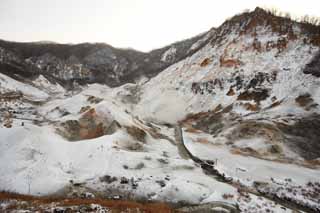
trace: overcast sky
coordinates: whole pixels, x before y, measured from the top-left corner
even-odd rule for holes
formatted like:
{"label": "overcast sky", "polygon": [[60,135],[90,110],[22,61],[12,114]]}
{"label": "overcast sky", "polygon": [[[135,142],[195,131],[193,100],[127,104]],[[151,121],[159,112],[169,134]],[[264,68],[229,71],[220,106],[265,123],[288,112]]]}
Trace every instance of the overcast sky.
{"label": "overcast sky", "polygon": [[320,0],[305,0],[301,1],[295,0],[221,0],[217,1],[211,0],[0,0],[0,39],[19,41],[55,41],[61,43],[104,42],[117,47],[131,47],[139,50],[146,51],[163,46],[176,41],[194,36],[208,30],[212,27],[217,27],[227,18],[246,9],[252,9],[258,6],[276,7],[286,12],[290,12],[296,15],[307,15],[320,16]]}

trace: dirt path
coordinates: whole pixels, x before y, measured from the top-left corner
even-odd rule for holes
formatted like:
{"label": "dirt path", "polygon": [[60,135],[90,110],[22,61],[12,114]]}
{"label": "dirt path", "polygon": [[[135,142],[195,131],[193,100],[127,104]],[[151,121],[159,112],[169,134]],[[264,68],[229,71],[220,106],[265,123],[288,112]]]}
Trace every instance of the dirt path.
{"label": "dirt path", "polygon": [[[219,177],[219,173],[215,170],[209,169],[214,167],[213,166],[202,160],[192,155],[190,151],[188,150],[184,144],[181,127],[177,125],[177,126],[174,127],[175,133],[176,144],[178,148],[178,151],[180,155],[183,159],[187,160],[191,159],[192,160],[196,163],[200,165],[204,172],[206,174],[217,180],[221,179],[221,177]],[[211,209],[216,208],[220,208],[225,209],[227,213],[228,212],[233,213],[240,212],[237,208],[237,207],[228,203],[222,202],[212,202],[212,203],[196,205],[197,206],[190,206],[181,208],[180,210],[184,212],[190,212],[195,213],[199,212],[203,213],[208,212],[215,212]]]}
{"label": "dirt path", "polygon": [[[175,133],[176,141],[181,157],[186,157],[186,159],[191,159],[195,162],[201,165],[201,167],[205,173],[209,176],[213,177],[217,181],[232,185],[232,186],[236,186],[236,184],[232,184],[232,179],[230,179],[226,178],[223,174],[220,174],[218,170],[216,170],[214,166],[214,162],[213,162],[206,160],[201,159],[193,155],[192,154],[187,148],[184,143],[183,139],[182,130],[180,126],[176,125],[175,128]],[[287,208],[298,212],[306,212],[311,213],[315,211],[307,207],[299,205],[294,202],[282,199],[272,195],[261,193],[257,190],[252,189],[247,187],[245,187],[245,189],[242,187],[247,192],[264,198],[270,200]],[[219,201],[219,204],[226,205],[226,209],[230,208],[230,204],[221,202],[221,204]],[[198,207],[203,210],[204,206],[203,209],[200,204]],[[236,211],[235,212],[239,211],[234,207]],[[199,212],[197,211],[190,211],[193,212]]]}
{"label": "dirt path", "polygon": [[182,132],[181,128],[179,126],[175,126],[174,129],[176,146],[177,146],[179,154],[182,158],[186,160],[191,159],[192,159],[193,156],[191,154],[184,145],[183,141]]}

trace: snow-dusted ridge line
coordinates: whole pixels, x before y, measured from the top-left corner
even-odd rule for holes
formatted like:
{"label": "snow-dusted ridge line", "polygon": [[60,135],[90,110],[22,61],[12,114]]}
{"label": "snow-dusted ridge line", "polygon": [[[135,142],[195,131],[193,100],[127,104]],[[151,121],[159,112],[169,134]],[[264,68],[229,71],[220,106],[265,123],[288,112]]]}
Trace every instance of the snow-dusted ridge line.
{"label": "snow-dusted ridge line", "polygon": [[[295,208],[310,212],[319,210],[319,198],[316,192],[320,190],[319,176],[320,176],[318,141],[320,122],[320,80],[314,73],[305,73],[306,64],[317,64],[319,49],[299,23],[285,21],[280,30],[274,24],[284,21],[263,13],[257,16],[257,11],[246,16],[239,15],[212,32],[202,35],[187,46],[200,48],[176,63],[172,64],[153,78],[144,77],[137,83],[132,83],[113,88],[101,84],[69,85],[73,90],[67,91],[47,75],[37,75],[29,81],[21,81],[0,73],[0,93],[13,95],[1,96],[0,109],[0,175],[0,188],[29,194],[40,195],[62,193],[66,196],[79,196],[86,192],[110,198],[138,199],[198,205],[221,202],[237,207],[244,212],[272,211],[277,212],[293,212]],[[68,77],[73,66],[80,64],[77,57],[71,57],[62,63],[53,54],[45,54],[35,60],[41,68],[46,68],[48,62],[58,60],[58,74]],[[100,49],[87,55],[92,63],[103,65],[103,56],[113,61],[118,57],[109,49]],[[173,47],[179,50],[174,43],[158,52],[161,56]],[[15,58],[4,55],[6,66],[13,62]],[[113,77],[119,80],[120,75],[111,72]],[[60,68],[67,70],[66,75],[60,73]],[[27,102],[23,97],[27,97],[31,100]],[[84,69],[84,76],[89,71]]]}

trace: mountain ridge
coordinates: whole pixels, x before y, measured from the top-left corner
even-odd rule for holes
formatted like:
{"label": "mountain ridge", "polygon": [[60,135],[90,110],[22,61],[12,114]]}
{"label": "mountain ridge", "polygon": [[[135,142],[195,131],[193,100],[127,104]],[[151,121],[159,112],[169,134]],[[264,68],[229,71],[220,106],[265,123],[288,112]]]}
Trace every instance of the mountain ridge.
{"label": "mountain ridge", "polygon": [[[24,68],[25,72],[31,75],[36,75],[40,73],[44,75],[48,75],[60,81],[84,83],[103,83],[112,86],[117,86],[122,84],[136,81],[139,77],[145,77],[149,78],[153,76],[169,65],[191,54],[203,46],[206,41],[205,36],[214,30],[214,28],[207,32],[186,40],[176,42],[168,46],[158,49],[146,53],[131,49],[115,48],[110,45],[103,43],[60,44],[23,42],[25,43],[13,42],[7,42],[0,39],[0,47],[19,58],[22,67],[30,66],[30,68]],[[171,55],[168,54],[165,59],[163,56],[171,47],[175,50]],[[199,41],[198,47],[192,47],[195,49],[190,49],[195,42]],[[67,76],[71,72],[76,76]]]}
{"label": "mountain ridge", "polygon": [[[217,28],[190,42],[181,43],[181,47],[171,45],[155,53],[153,59],[148,62],[154,65],[153,69],[139,71],[137,67],[142,55],[131,54],[131,61],[121,60],[112,48],[89,47],[83,54],[83,58],[68,53],[63,60],[45,51],[25,60],[13,53],[0,48],[1,68],[12,76],[0,73],[0,139],[0,189],[35,195],[61,195],[68,198],[101,196],[105,198],[142,200],[167,202],[187,212],[213,210],[228,212],[319,212],[320,208],[320,145],[319,141],[320,115],[320,53],[318,27],[305,28],[305,25],[286,18],[278,17],[258,8],[254,11],[233,17]],[[54,79],[81,80],[91,73],[90,66],[80,66],[85,62],[100,68],[105,68],[107,58],[112,71],[120,63],[122,68],[135,67],[136,72],[120,72],[106,80],[103,75],[74,88],[64,88]],[[30,65],[34,67],[36,75],[24,78],[16,75]],[[120,86],[110,87],[104,84],[118,80]],[[162,71],[156,70],[163,65],[168,64]],[[142,77],[137,83],[133,80]]]}

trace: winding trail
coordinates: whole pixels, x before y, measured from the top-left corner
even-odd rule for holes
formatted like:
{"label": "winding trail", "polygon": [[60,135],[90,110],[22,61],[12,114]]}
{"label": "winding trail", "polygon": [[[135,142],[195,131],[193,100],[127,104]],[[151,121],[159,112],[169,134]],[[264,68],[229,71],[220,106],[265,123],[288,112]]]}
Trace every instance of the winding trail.
{"label": "winding trail", "polygon": [[194,161],[196,163],[200,165],[205,174],[206,174],[221,182],[228,183],[229,183],[233,180],[229,180],[231,179],[225,177],[224,175],[219,173],[219,171],[215,169],[214,164],[214,162],[209,160],[203,160],[193,155],[187,148],[184,143],[183,139],[182,130],[180,126],[176,126],[174,127],[175,131],[176,145],[177,145],[180,156],[184,159],[190,159]]}
{"label": "winding trail", "polygon": [[182,129],[178,126],[175,126],[174,129],[176,146],[177,146],[179,154],[182,158],[186,160],[190,159],[194,160],[192,155],[189,151],[184,145],[182,133]]}
{"label": "winding trail", "polygon": [[[184,143],[182,128],[178,125],[174,125],[176,143],[180,156],[184,159],[192,159],[196,163],[200,165],[204,173],[218,181],[221,182],[232,185],[234,187],[238,186],[235,184],[231,184],[233,183],[232,178],[226,178],[225,175],[220,173],[214,166],[214,162],[207,160],[203,160],[193,155],[187,148]],[[273,195],[268,194],[260,192],[256,189],[252,189],[248,187],[241,186],[241,189],[239,186],[238,190],[244,190],[251,194],[270,200],[287,208],[297,212],[303,212],[312,213],[316,211],[308,207],[300,205],[296,203],[289,200],[285,200]],[[194,207],[190,207],[191,212],[195,213],[198,212],[207,212],[204,209],[216,207],[221,207],[226,209],[233,213],[234,212],[240,212],[240,210],[235,206],[230,205],[229,203],[219,202],[214,202],[206,204],[198,205]]]}
{"label": "winding trail", "polygon": [[[200,165],[206,175],[208,175],[214,178],[214,179],[223,182],[227,182],[225,181],[220,180],[223,179],[210,163],[209,163],[198,158],[192,155],[192,154],[185,146],[183,141],[182,130],[180,126],[176,125],[174,128],[176,143],[180,156],[184,159],[187,160],[191,159],[192,160],[196,163]],[[203,213],[208,212],[213,212],[212,208],[218,208],[216,207],[222,208],[226,210],[231,213],[236,213],[241,211],[234,205],[229,204],[231,203],[221,202],[210,202],[212,203],[203,204],[192,206],[185,207],[178,210],[195,213],[199,212]]]}

